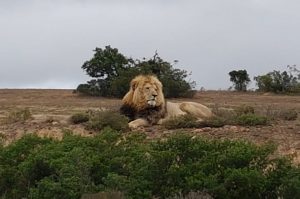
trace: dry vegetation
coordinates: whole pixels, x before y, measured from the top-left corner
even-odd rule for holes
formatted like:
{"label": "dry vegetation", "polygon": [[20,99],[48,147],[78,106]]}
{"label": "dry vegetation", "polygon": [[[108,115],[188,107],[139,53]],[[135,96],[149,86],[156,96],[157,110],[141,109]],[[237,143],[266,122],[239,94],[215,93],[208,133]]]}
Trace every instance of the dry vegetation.
{"label": "dry vegetation", "polygon": [[[241,139],[253,141],[259,144],[269,142],[273,142],[279,145],[278,150],[279,153],[292,155],[295,163],[300,163],[300,120],[299,116],[300,110],[300,96],[293,96],[266,94],[206,91],[208,92],[198,92],[192,101],[200,102],[210,107],[214,110],[215,114],[223,119],[231,119],[233,114],[251,113],[268,118],[269,122],[265,125],[259,125],[251,126],[232,123],[225,123],[219,127],[210,126],[206,127],[200,125],[188,130],[199,136],[218,139]],[[2,89],[0,93],[0,138],[6,145],[25,134],[34,133],[44,137],[55,137],[59,139],[66,130],[84,136],[90,136],[97,133],[81,124],[73,124],[70,119],[74,115],[81,113],[87,113],[97,110],[118,110],[121,102],[119,99],[114,99],[80,96],[71,92],[73,90],[10,90]],[[167,136],[177,130],[168,130],[160,126],[155,126],[150,128],[144,129],[149,138],[159,138]],[[179,99],[170,101],[181,101]]]}

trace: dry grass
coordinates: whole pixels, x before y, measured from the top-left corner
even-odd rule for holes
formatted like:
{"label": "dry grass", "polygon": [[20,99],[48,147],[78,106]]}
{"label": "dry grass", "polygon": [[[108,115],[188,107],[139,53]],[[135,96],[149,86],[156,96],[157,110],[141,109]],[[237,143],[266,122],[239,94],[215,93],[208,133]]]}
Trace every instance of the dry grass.
{"label": "dry grass", "polygon": [[[62,129],[71,129],[75,134],[91,136],[95,132],[85,129],[84,125],[75,125],[70,122],[70,117],[77,113],[99,110],[118,110],[121,104],[121,99],[114,99],[98,97],[85,97],[72,93],[72,90],[23,90],[17,89],[13,90],[5,89],[0,89],[0,134],[4,135],[5,143],[9,143],[13,140],[20,138],[21,136],[30,132],[55,137],[62,134]],[[198,131],[200,136],[221,139],[243,139],[252,141],[258,143],[262,143],[272,141],[279,144],[280,153],[292,153],[299,157],[300,164],[300,118],[297,116],[300,112],[300,96],[295,96],[275,95],[271,94],[265,95],[251,92],[245,93],[218,91],[197,92],[194,98],[186,99],[167,99],[176,102],[185,101],[193,101],[201,103],[210,107],[216,115],[226,121],[237,114],[239,107],[243,107],[241,112],[252,112],[253,107],[255,115],[265,116],[270,120],[271,124],[266,126],[256,126],[246,127],[226,126],[219,128],[208,128]],[[24,122],[4,123],[9,114],[13,112],[26,109],[27,107],[30,111],[32,118]],[[154,126],[144,129],[149,138],[158,138],[163,137],[170,132],[157,126]],[[11,121],[21,121],[24,119],[12,119],[19,116],[11,116]]]}
{"label": "dry grass", "polygon": [[8,124],[15,123],[24,123],[24,122],[33,118],[32,115],[32,114],[28,108],[24,108],[24,109],[10,111],[7,117],[5,118],[4,119],[4,123]]}

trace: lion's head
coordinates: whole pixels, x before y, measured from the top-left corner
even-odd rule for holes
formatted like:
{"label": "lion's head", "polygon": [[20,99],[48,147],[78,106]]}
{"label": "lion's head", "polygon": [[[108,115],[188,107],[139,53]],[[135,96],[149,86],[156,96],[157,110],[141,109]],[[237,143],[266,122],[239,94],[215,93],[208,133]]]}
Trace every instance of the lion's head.
{"label": "lion's head", "polygon": [[163,93],[162,88],[162,83],[155,76],[151,75],[139,75],[132,80],[130,84],[130,88],[129,92],[125,95],[123,99],[123,103],[132,107],[139,111],[144,109],[157,107],[164,106],[165,102]]}

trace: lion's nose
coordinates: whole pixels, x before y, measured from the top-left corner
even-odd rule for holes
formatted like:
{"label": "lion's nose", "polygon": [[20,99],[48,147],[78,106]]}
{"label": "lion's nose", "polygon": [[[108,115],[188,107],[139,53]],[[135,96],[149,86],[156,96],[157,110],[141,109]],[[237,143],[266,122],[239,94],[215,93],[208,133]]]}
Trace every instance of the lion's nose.
{"label": "lion's nose", "polygon": [[152,94],[152,95],[154,98],[157,97],[157,94]]}

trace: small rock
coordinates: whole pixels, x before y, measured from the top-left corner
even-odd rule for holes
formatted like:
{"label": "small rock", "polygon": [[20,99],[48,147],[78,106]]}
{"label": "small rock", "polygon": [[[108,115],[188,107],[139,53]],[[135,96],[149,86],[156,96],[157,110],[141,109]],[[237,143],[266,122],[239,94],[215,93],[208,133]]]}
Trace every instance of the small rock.
{"label": "small rock", "polygon": [[293,148],[294,148],[298,150],[300,149],[300,142],[295,142],[297,143],[293,144]]}
{"label": "small rock", "polygon": [[226,129],[230,129],[231,127],[231,125],[226,125],[222,128]]}
{"label": "small rock", "polygon": [[239,130],[237,126],[232,126],[228,129],[233,132],[238,132]]}
{"label": "small rock", "polygon": [[204,127],[206,128],[202,128],[203,132],[207,132],[212,130],[212,128],[210,127]]}
{"label": "small rock", "polygon": [[192,132],[199,133],[203,132],[203,129],[196,129]]}

